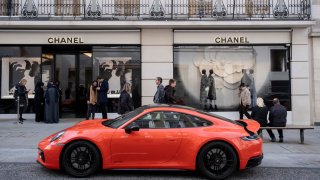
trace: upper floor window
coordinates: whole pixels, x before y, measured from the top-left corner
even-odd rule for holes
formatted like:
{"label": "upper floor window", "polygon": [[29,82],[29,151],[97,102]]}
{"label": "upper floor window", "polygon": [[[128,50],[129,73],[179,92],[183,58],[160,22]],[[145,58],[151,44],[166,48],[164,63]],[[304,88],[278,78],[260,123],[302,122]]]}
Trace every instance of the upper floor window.
{"label": "upper floor window", "polygon": [[80,11],[81,6],[80,1],[81,0],[55,0],[55,15],[58,16],[66,15],[67,16],[79,16],[81,14]]}
{"label": "upper floor window", "polygon": [[114,3],[115,9],[115,15],[118,16],[130,16],[139,15],[140,11],[140,0],[115,0],[115,5]]}

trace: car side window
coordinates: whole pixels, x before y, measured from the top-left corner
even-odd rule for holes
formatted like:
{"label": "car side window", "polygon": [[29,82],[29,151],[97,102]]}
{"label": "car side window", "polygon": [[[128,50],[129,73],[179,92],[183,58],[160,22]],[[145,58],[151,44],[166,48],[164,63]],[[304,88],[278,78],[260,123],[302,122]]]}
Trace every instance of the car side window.
{"label": "car side window", "polygon": [[139,118],[133,122],[130,126],[134,125],[138,125],[141,129],[155,129],[166,128],[165,123],[163,119],[163,113],[161,112],[151,112]]}
{"label": "car side window", "polygon": [[208,121],[198,117],[190,115],[185,114],[181,114],[180,118],[179,123],[182,129],[183,128],[200,127],[204,127],[212,125],[212,122]]}
{"label": "car side window", "polygon": [[163,111],[163,117],[165,124],[166,128],[181,128],[181,124],[180,126],[179,121],[181,114],[176,112],[165,111],[164,113]]}
{"label": "car side window", "polygon": [[199,127],[203,127],[212,125],[212,122],[203,119],[195,116],[190,115],[177,112],[169,111],[160,111],[156,112],[152,112],[144,115],[133,122],[128,126],[138,125],[141,129],[156,129],[175,128],[184,128]]}

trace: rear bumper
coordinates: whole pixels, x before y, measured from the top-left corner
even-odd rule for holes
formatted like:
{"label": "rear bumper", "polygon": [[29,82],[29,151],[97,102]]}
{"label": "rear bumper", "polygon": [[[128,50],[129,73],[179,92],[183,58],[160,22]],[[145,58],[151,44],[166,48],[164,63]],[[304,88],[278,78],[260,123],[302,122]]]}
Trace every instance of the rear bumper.
{"label": "rear bumper", "polygon": [[246,166],[246,169],[249,168],[255,167],[261,164],[263,158],[263,154],[260,156],[250,158]]}

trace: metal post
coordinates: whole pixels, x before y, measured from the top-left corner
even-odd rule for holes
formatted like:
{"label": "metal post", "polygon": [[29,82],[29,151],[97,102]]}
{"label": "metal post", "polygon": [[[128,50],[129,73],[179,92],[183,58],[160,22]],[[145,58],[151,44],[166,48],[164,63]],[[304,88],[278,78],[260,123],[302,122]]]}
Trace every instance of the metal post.
{"label": "metal post", "polygon": [[233,14],[232,19],[234,19],[235,9],[236,2],[235,1],[237,0],[233,0]]}
{"label": "metal post", "polygon": [[19,97],[18,95],[16,102],[17,100],[16,104],[17,108],[17,118],[19,121],[19,117],[20,111],[19,113],[20,107]]}
{"label": "metal post", "polygon": [[171,0],[171,20],[173,20],[173,0]]}

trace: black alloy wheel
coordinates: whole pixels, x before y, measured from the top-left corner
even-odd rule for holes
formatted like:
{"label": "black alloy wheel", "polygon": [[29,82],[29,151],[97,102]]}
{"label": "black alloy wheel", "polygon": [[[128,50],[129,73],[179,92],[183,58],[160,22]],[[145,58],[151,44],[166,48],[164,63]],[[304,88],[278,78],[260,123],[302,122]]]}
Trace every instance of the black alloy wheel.
{"label": "black alloy wheel", "polygon": [[211,179],[224,179],[231,175],[231,174],[237,170],[238,161],[236,153],[232,147],[226,143],[222,142],[213,142],[208,144],[200,150],[197,160],[197,167],[200,172],[204,175]]}
{"label": "black alloy wheel", "polygon": [[85,177],[91,175],[101,168],[101,158],[100,153],[96,147],[91,143],[86,141],[76,141],[67,146],[62,153],[61,158],[61,165],[64,170],[69,174],[76,177]]}

